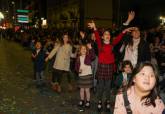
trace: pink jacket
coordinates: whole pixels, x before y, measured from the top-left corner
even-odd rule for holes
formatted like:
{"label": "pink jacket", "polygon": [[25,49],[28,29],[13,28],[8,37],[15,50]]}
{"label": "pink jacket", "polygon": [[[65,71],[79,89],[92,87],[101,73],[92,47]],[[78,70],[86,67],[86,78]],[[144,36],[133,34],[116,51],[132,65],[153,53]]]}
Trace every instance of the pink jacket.
{"label": "pink jacket", "polygon": [[[165,107],[163,101],[160,99],[156,99],[155,101],[156,105],[155,107],[151,106],[153,105],[147,106],[142,103],[143,101],[143,100],[141,101],[137,101],[137,99],[134,92],[134,86],[132,86],[130,90],[127,91],[128,97],[129,103],[130,101],[130,106],[132,110],[132,114],[162,114],[163,110]],[[115,105],[114,114],[127,114],[126,111],[124,104],[123,96],[124,95],[120,94],[116,96],[116,100]]]}

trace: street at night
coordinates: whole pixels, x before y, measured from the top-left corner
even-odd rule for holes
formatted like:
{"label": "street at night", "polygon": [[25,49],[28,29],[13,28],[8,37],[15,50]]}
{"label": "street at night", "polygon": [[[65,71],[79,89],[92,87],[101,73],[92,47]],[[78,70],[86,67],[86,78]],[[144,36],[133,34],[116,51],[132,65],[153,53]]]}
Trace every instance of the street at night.
{"label": "street at night", "polygon": [[[86,109],[85,111],[81,112],[80,111],[77,105],[77,104],[79,97],[78,89],[76,88],[71,92],[68,91],[67,84],[64,79],[64,81],[63,92],[59,94],[59,93],[53,91],[50,86],[51,74],[49,71],[45,72],[47,82],[45,87],[41,88],[37,88],[33,79],[32,60],[31,62],[30,50],[15,42],[2,39],[0,42],[0,54],[1,52],[0,61],[0,98],[1,96],[0,103],[0,114],[99,114],[97,111],[95,104],[95,94],[92,94],[93,99],[92,100],[92,105],[91,109]],[[164,100],[165,100],[165,93],[161,91],[161,95]],[[75,84],[75,80],[73,80],[72,84]],[[104,112],[103,112],[102,114],[109,114]]]}
{"label": "street at night", "polygon": [[165,114],[165,6],[164,8],[165,0],[76,0],[0,0],[0,114]]}
{"label": "street at night", "polygon": [[[60,94],[57,93],[52,91],[48,83],[45,88],[41,89],[40,88],[36,88],[35,84],[33,81],[33,72],[32,68],[31,54],[29,50],[16,43],[12,41],[8,41],[4,40],[0,42],[0,51],[1,55],[0,60],[0,88],[1,86],[0,93],[0,114],[79,114],[80,113],[78,108],[77,107],[78,97],[79,99],[78,93],[78,89],[73,92],[69,92],[67,91],[67,87],[63,87],[64,91]],[[46,77],[48,82],[50,82],[50,79],[51,73],[47,73]],[[89,112],[91,111],[86,111]],[[88,113],[91,114],[93,113]]]}

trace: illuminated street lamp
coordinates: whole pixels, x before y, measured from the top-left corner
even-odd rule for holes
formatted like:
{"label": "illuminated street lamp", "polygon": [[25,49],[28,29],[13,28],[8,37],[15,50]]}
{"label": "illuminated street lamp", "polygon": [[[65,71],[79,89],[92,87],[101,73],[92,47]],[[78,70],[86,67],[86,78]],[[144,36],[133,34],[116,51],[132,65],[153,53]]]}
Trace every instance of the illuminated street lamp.
{"label": "illuminated street lamp", "polygon": [[42,20],[42,26],[41,24],[42,28],[47,28],[47,20],[45,19]]}
{"label": "illuminated street lamp", "polygon": [[161,21],[161,25],[164,25],[165,23],[165,17],[164,16],[160,16],[160,18],[159,18],[162,22]]}
{"label": "illuminated street lamp", "polygon": [[4,16],[2,12],[0,12],[0,20],[4,19]]}

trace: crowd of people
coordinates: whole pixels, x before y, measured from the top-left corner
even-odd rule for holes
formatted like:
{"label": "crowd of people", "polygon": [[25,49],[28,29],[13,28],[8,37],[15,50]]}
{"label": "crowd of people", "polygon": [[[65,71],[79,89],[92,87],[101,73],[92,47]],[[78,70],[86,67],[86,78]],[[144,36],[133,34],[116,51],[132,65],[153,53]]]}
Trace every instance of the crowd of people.
{"label": "crowd of people", "polygon": [[[115,114],[162,114],[165,107],[163,102],[159,94],[159,90],[164,89],[163,85],[165,81],[164,77],[165,75],[165,32],[158,27],[149,31],[141,31],[139,27],[129,25],[135,16],[135,12],[129,12],[128,17],[121,27],[118,28],[117,34],[113,34],[111,29],[99,29],[94,21],[89,22],[87,31],[83,30],[78,31],[77,38],[72,38],[76,36],[74,31],[58,31],[54,32],[53,30],[39,30],[25,31],[14,33],[14,35],[9,31],[7,32],[8,36],[4,36],[1,32],[1,37],[7,37],[7,39],[14,40],[21,43],[25,47],[29,47],[32,52],[32,59],[34,66],[34,80],[36,80],[36,85],[41,87],[45,82],[45,77],[44,73],[46,63],[52,72],[52,80],[51,82],[52,90],[60,93],[62,92],[61,83],[64,76],[68,78],[68,85],[66,85],[71,92],[73,90],[73,86],[71,82],[71,78],[70,71],[77,77],[75,80],[79,89],[80,99],[78,105],[81,109],[86,108],[90,108],[91,104],[91,89],[96,93],[97,103],[97,110],[100,111],[107,110],[105,111],[112,111],[112,106],[113,108]],[[113,88],[117,89],[115,102],[113,107],[112,104],[111,97]],[[160,83],[159,78],[161,78],[162,87],[159,87]]]}

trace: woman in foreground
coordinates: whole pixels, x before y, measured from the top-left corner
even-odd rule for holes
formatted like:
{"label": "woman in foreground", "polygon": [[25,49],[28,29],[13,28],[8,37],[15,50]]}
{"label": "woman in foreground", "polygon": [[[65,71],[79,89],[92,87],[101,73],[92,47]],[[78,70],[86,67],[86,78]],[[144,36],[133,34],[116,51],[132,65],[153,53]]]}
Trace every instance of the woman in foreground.
{"label": "woman in foreground", "polygon": [[158,89],[158,73],[156,68],[149,62],[145,62],[138,65],[137,66],[134,70],[132,76],[128,85],[127,91],[120,93],[116,96],[115,108],[114,109],[114,114],[162,114],[163,111],[165,107],[163,102],[159,96]]}

